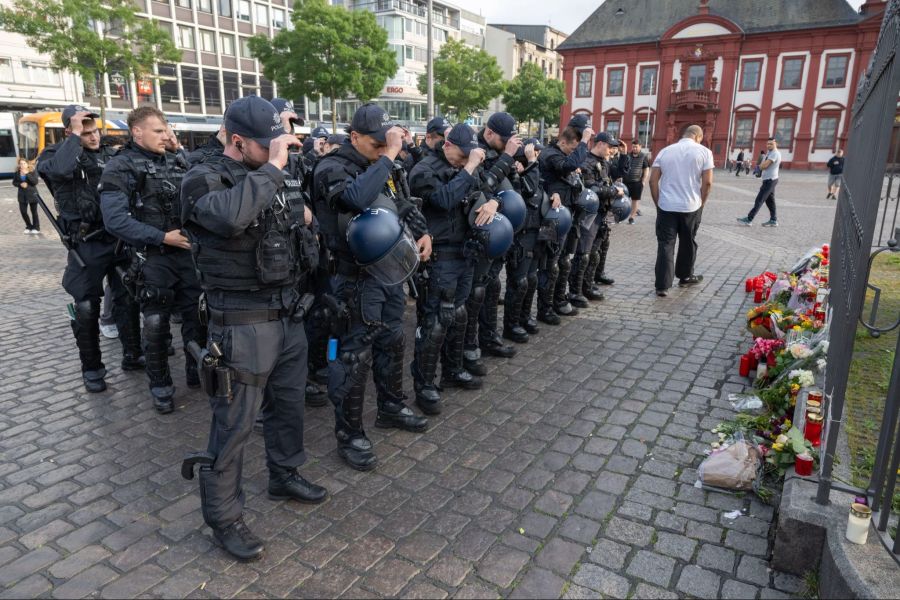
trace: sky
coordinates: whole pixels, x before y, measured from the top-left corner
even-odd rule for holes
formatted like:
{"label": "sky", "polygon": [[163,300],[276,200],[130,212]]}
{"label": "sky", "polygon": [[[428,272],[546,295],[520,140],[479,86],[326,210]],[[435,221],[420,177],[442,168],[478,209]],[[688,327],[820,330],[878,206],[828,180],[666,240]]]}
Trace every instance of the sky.
{"label": "sky", "polygon": [[[601,0],[559,0],[555,2],[551,0],[488,0],[450,0],[456,5],[475,13],[484,15],[489,23],[524,24],[547,24],[570,35],[603,1]],[[847,0],[856,10],[864,0]],[[733,0],[737,1],[753,1],[751,0]],[[666,0],[655,0],[661,2]]]}

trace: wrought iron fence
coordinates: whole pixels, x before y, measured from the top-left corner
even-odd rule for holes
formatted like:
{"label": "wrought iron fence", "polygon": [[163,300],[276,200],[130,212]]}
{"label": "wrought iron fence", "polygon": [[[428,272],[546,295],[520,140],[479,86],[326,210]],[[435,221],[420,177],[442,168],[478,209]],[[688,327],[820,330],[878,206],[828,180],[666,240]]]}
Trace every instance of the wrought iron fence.
{"label": "wrought iron fence", "polygon": [[[833,484],[833,466],[839,431],[844,415],[845,397],[858,320],[873,334],[879,335],[900,327],[900,316],[886,327],[876,326],[881,290],[868,282],[872,262],[879,254],[898,251],[897,219],[900,202],[900,170],[893,128],[900,89],[900,65],[896,57],[900,44],[900,0],[890,0],[887,4],[876,49],[864,76],[860,80],[852,110],[846,162],[832,238],[831,263],[831,326],[825,389],[830,415],[822,457],[817,502],[827,505]],[[896,560],[900,561],[900,535],[890,539],[888,529],[892,500],[897,487],[897,473],[900,466],[900,335],[897,344],[872,475],[866,493],[869,498],[878,532]],[[862,317],[867,289],[874,292],[872,308],[867,321]],[[893,151],[888,169],[888,157],[893,144]]]}

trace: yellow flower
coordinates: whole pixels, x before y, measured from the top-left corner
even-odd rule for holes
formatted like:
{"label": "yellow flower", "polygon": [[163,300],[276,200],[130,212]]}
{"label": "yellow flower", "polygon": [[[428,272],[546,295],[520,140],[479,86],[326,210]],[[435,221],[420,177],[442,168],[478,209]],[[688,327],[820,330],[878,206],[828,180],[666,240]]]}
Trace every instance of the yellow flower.
{"label": "yellow flower", "polygon": [[787,431],[789,431],[792,426],[792,422],[790,419],[786,419],[783,424],[782,426],[782,430]]}
{"label": "yellow flower", "polygon": [[799,384],[793,383],[795,384],[791,384],[790,391],[791,389],[791,393],[795,393],[799,392],[800,388]]}
{"label": "yellow flower", "polygon": [[775,452],[780,452],[784,449],[784,445],[776,442],[777,443],[773,443],[772,448]]}

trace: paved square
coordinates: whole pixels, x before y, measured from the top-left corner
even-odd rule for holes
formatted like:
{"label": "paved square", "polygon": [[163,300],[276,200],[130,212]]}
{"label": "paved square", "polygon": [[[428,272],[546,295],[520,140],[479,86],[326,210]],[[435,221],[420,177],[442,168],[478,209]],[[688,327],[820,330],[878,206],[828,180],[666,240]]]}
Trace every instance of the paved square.
{"label": "paved square", "polygon": [[[825,174],[784,172],[778,188],[780,229],[745,228],[734,221],[750,208],[759,180],[720,172],[698,237],[701,285],[658,299],[653,292],[654,211],[648,198],[636,226],[614,226],[608,272],[617,279],[604,300],[557,328],[547,327],[512,360],[492,359],[483,392],[447,392],[445,409],[424,436],[373,428],[374,410],[365,416],[381,462],[374,473],[353,472],[336,457],[331,409],[307,409],[308,462],[302,474],[330,489],[331,499],[318,507],[269,501],[261,437],[253,437],[243,473],[250,526],[268,542],[263,561],[239,564],[214,545],[201,519],[197,483],[181,480],[179,466],[183,453],[205,447],[209,421],[207,400],[184,386],[183,370],[175,368],[178,412],[164,417],[153,412],[144,374],[120,372],[118,341],[103,340],[110,390],[98,395],[85,394],[60,286],[65,252],[54,235],[23,236],[13,189],[6,181],[0,191],[0,594],[4,597],[316,597],[349,596],[453,597],[742,596],[796,591],[797,580],[766,569],[766,532],[774,511],[756,500],[695,490],[696,470],[715,424],[732,413],[721,394],[742,389],[735,356],[746,347],[744,278],[767,269],[785,269],[805,250],[830,238],[835,202],[825,200]],[[730,521],[722,513],[747,505],[750,515]]]}

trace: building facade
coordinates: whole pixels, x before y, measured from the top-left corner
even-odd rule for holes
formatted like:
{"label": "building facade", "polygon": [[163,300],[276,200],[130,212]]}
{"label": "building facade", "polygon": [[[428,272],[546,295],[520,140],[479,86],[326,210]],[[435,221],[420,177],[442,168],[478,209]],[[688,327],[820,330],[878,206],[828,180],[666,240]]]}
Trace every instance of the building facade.
{"label": "building facade", "polygon": [[607,0],[560,46],[568,98],[561,114],[564,120],[576,113],[590,114],[595,129],[608,131],[627,140],[638,138],[651,148],[660,148],[677,140],[689,123],[704,126],[705,140],[720,166],[741,148],[757,155],[771,135],[778,140],[785,166],[803,169],[824,164],[846,141],[856,86],[875,48],[884,7],[883,1],[868,0],[857,13],[843,0],[794,0],[783,2],[704,0],[669,0],[664,6],[653,0]]}

